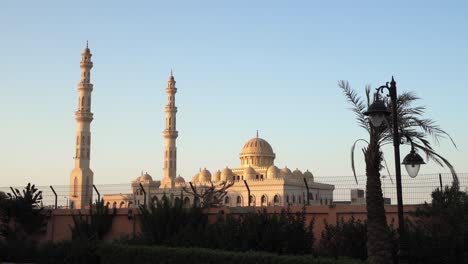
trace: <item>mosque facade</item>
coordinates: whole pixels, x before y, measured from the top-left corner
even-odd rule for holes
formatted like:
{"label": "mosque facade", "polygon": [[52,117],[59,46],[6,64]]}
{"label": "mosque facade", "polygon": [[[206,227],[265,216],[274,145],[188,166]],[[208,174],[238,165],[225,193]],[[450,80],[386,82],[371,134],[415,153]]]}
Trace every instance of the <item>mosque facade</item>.
{"label": "mosque facade", "polygon": [[[212,185],[219,186],[226,182],[233,185],[227,189],[227,194],[222,201],[222,205],[231,207],[254,206],[278,206],[316,204],[332,204],[334,185],[316,182],[312,173],[308,170],[302,171],[298,169],[292,170],[287,167],[280,169],[274,163],[276,156],[270,143],[258,136],[251,139],[245,143],[239,155],[240,166],[232,168],[226,167],[211,171],[205,168],[200,170],[188,181],[177,175],[177,151],[176,142],[178,135],[176,118],[177,110],[175,102],[177,90],[172,70],[166,86],[167,104],[164,109],[166,126],[163,132],[163,137],[165,142],[162,181],[154,180],[147,172],[143,173],[131,182],[131,193],[125,194],[109,194],[103,195],[103,199],[109,206],[118,208],[133,207],[159,200],[164,196],[174,199],[180,199],[185,206],[197,205],[197,199],[185,191],[192,187],[202,189]],[[93,118],[91,111],[91,93],[93,86],[90,82],[91,54],[87,46],[82,55],[82,77],[78,86],[79,96],[78,110],[75,114],[77,123],[77,133],[75,167],[71,173],[70,184],[71,208],[83,208],[87,200],[91,200],[92,196],[93,174],[89,166],[91,141],[90,124]]]}

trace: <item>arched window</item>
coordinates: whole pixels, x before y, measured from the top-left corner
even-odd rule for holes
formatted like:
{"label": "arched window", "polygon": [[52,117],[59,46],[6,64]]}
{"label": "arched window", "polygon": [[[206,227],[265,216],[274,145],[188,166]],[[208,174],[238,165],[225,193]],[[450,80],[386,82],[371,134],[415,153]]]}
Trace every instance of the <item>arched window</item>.
{"label": "arched window", "polygon": [[266,195],[262,195],[261,198],[261,206],[267,206],[267,199]]}
{"label": "arched window", "polygon": [[290,204],[289,203],[289,195],[287,195],[286,198],[286,203]]}
{"label": "arched window", "polygon": [[185,197],[184,200],[184,206],[188,208],[189,206],[190,208],[190,199],[187,197]]}
{"label": "arched window", "polygon": [[227,206],[229,206],[229,204],[230,200],[228,196],[226,196],[224,200],[224,204]]}
{"label": "arched window", "polygon": [[296,202],[296,200],[295,195],[292,195],[292,203],[295,204]]}
{"label": "arched window", "polygon": [[81,97],[81,110],[83,110],[84,106],[84,97],[85,96]]}
{"label": "arched window", "polygon": [[91,97],[88,97],[87,103],[87,107],[89,111],[91,104]]}
{"label": "arched window", "polygon": [[237,196],[236,203],[237,206],[242,206],[242,200],[241,196]]}
{"label": "arched window", "polygon": [[250,195],[250,199],[249,197],[250,201],[250,206],[255,206],[256,202],[256,199],[254,195]]}
{"label": "arched window", "polygon": [[133,202],[131,201],[128,202],[128,207],[130,208],[133,204]]}
{"label": "arched window", "polygon": [[299,195],[298,198],[298,203],[301,204],[302,202],[302,196]]}
{"label": "arched window", "polygon": [[174,201],[174,205],[179,206],[181,202],[180,198],[179,197],[175,197]]}
{"label": "arched window", "polygon": [[114,200],[112,208],[116,208],[117,206],[117,202],[115,201]]}
{"label": "arched window", "polygon": [[122,200],[119,206],[119,208],[123,208],[123,207],[125,204],[124,200],[123,202]]}
{"label": "arched window", "polygon": [[279,205],[280,201],[280,199],[278,195],[275,195],[273,199],[274,205]]}
{"label": "arched window", "polygon": [[106,205],[106,207],[109,207],[110,206],[110,202],[107,202]]}

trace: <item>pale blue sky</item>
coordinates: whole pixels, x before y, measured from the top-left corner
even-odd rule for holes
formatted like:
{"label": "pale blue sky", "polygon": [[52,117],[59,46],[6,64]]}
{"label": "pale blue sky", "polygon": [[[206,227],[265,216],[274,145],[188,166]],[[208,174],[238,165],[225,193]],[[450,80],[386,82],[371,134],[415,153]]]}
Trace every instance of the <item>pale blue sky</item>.
{"label": "pale blue sky", "polygon": [[[80,76],[79,61],[85,42],[89,40],[94,62],[92,78],[95,88],[93,93],[92,162],[96,183],[128,183],[144,169],[160,180],[162,171],[165,87],[169,71],[173,66],[178,88],[178,173],[190,180],[201,166],[212,170],[226,166],[235,167],[239,165],[238,155],[244,143],[260,129],[260,136],[269,141],[277,155],[276,164],[281,167],[308,169],[318,176],[351,175],[349,156],[350,147],[355,139],[367,136],[357,125],[336,82],[342,79],[349,80],[353,87],[362,91],[366,83],[377,87],[395,76],[400,91],[414,91],[423,98],[420,103],[428,107],[427,116],[434,118],[451,134],[458,145],[458,150],[443,142],[438,149],[462,172],[468,172],[467,107],[468,85],[465,79],[468,69],[468,7],[464,1],[249,1],[3,1],[0,13],[1,52],[0,75],[1,82],[0,113],[2,123],[0,133],[0,186],[23,185],[29,181],[39,184],[68,184],[70,171],[73,167],[77,86]],[[422,168],[421,173],[448,172],[431,163]],[[392,148],[385,150],[390,166],[393,162]],[[364,173],[363,161],[359,159],[357,172]],[[408,147],[402,147],[402,156],[408,152]]]}

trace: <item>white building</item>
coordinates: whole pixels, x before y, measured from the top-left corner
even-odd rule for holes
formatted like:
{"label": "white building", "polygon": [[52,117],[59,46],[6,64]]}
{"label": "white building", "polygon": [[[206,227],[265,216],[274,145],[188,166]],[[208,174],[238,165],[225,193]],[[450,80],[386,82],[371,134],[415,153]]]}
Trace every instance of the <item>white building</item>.
{"label": "white building", "polygon": [[[206,169],[200,170],[191,180],[192,185],[199,190],[212,183],[233,182],[223,202],[226,206],[249,206],[249,191],[250,191],[250,206],[277,206],[311,204],[331,204],[333,200],[333,194],[334,186],[315,182],[313,174],[307,170],[303,172],[297,169],[292,171],[286,167],[279,169],[274,163],[276,155],[271,146],[266,140],[259,138],[257,131],[257,136],[246,143],[240,152],[240,167],[219,169],[213,173]],[[161,199],[163,195],[177,199],[183,199],[184,204],[189,205],[194,203],[194,197],[184,192],[183,188],[190,188],[190,183],[180,176],[177,177],[177,152],[176,141],[178,134],[176,127],[176,121],[177,107],[175,106],[176,82],[171,71],[166,90],[168,103],[165,107],[165,118],[166,128],[163,132],[165,143],[163,176],[161,181],[154,181],[148,173],[144,173],[131,182],[131,194],[109,194],[102,196],[109,205],[116,207],[136,206],[145,203],[145,197],[147,205],[151,200]],[[75,114],[78,126],[77,130],[75,164],[70,180],[70,200],[72,208],[84,208],[92,198],[93,174],[90,168],[90,159],[91,139],[90,124],[93,119],[91,111],[91,93],[94,87],[90,82],[90,71],[93,65],[88,45],[82,54],[82,60],[80,64],[82,71],[81,80],[78,85],[79,97],[78,109]]]}

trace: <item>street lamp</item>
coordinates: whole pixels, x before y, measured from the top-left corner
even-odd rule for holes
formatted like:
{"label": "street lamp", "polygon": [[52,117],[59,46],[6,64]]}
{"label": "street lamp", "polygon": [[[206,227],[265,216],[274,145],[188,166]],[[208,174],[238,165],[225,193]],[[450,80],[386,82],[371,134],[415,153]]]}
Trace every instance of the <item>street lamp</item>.
{"label": "street lamp", "polygon": [[[373,127],[377,128],[381,126],[386,117],[392,115],[393,141],[394,149],[397,197],[398,217],[400,242],[399,245],[399,251],[400,263],[407,263],[407,253],[408,255],[404,222],[402,192],[400,156],[400,147],[401,141],[399,131],[397,109],[397,90],[396,83],[393,76],[391,82],[376,88],[376,92],[374,96],[374,101],[368,108],[364,115],[368,116]],[[408,135],[406,138],[410,141],[412,148],[411,152],[405,157],[402,164],[404,164],[410,177],[415,178],[419,171],[420,165],[424,163],[423,159],[415,152],[413,143]],[[384,94],[384,89],[387,89],[389,93],[392,112],[389,111],[387,106],[380,93]]]}

